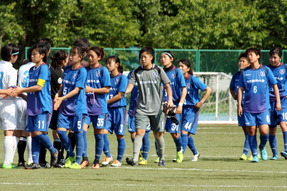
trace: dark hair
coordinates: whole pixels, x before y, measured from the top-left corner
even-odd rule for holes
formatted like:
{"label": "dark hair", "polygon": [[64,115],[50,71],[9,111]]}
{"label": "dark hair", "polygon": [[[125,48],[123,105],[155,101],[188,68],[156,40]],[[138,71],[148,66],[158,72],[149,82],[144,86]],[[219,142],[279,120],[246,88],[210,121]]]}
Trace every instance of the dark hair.
{"label": "dark hair", "polygon": [[142,53],[147,52],[145,53],[149,54],[153,56],[152,63],[154,62],[154,56],[155,52],[153,48],[149,47],[144,47],[140,50],[139,54],[139,58],[140,58]]}
{"label": "dark hair", "polygon": [[61,65],[63,60],[64,60],[68,57],[68,53],[66,51],[62,50],[59,50],[55,52],[53,56],[50,57],[52,61],[51,65],[53,68],[57,68],[57,66]]}
{"label": "dark hair", "polygon": [[75,46],[71,48],[70,52],[75,52],[73,51],[77,50],[77,54],[81,56],[83,58],[81,60],[85,57],[86,53],[85,49],[83,47]]}
{"label": "dark hair", "polygon": [[19,53],[19,48],[14,44],[9,43],[11,44],[6,44],[6,45],[2,47],[1,52],[1,57],[4,61],[8,61],[8,63],[11,59],[11,56],[14,55],[20,54]]}
{"label": "dark hair", "polygon": [[242,58],[246,58],[247,60],[247,53],[245,52],[243,52],[239,55],[238,60],[240,60]]}
{"label": "dark hair", "polygon": [[261,51],[258,49],[253,47],[251,48],[246,49],[246,54],[251,53],[249,52],[254,52],[257,56],[258,54],[261,59]]}
{"label": "dark hair", "polygon": [[282,48],[280,47],[275,47],[271,49],[269,53],[269,55],[270,57],[275,54],[277,54],[281,59],[282,57]]}
{"label": "dark hair", "polygon": [[89,52],[88,51],[90,47],[90,44],[88,40],[85,38],[78,38],[78,39],[74,41],[73,46],[77,46],[82,47],[85,49],[85,52]]}
{"label": "dark hair", "polygon": [[34,50],[36,50],[40,53],[38,54],[45,54],[45,56],[43,58],[43,62],[46,62],[47,58],[48,51],[47,46],[46,46],[42,43],[37,44],[33,45],[30,49],[32,54],[33,49]]}
{"label": "dark hair", "polygon": [[44,44],[48,50],[49,51],[50,50],[52,46],[52,42],[51,39],[47,38],[42,38],[38,39],[36,43],[39,44]]}
{"label": "dark hair", "polygon": [[105,54],[104,49],[96,46],[92,47],[88,50],[91,50],[95,52],[98,56],[99,58],[100,56],[100,60],[98,61],[100,61],[104,58]]}
{"label": "dark hair", "polygon": [[178,61],[178,65],[180,62],[185,65],[189,68],[191,69],[189,70],[188,73],[193,76],[193,71],[191,67],[190,61],[187,59],[182,59]]}
{"label": "dark hair", "polygon": [[172,52],[170,51],[165,51],[160,54],[165,54],[171,58],[174,58],[174,56]]}
{"label": "dark hair", "polygon": [[107,65],[109,61],[110,62],[112,60],[116,63],[118,63],[118,71],[119,73],[123,73],[124,69],[120,62],[120,58],[117,56],[110,56],[106,59],[106,63]]}

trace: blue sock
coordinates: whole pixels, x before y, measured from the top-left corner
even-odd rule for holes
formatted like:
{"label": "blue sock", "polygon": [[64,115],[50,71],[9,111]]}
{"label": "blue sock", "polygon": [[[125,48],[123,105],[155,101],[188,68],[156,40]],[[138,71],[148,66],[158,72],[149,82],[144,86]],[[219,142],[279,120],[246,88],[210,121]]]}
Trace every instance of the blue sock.
{"label": "blue sock", "polygon": [[248,136],[250,147],[252,154],[253,157],[258,155],[257,148],[257,142],[256,135],[248,135]]}
{"label": "blue sock", "polygon": [[270,147],[272,151],[273,155],[274,156],[278,155],[277,150],[277,140],[276,135],[269,135],[269,139]]}
{"label": "blue sock", "polygon": [[243,154],[248,155],[249,149],[250,151],[250,146],[248,136],[249,136],[246,132],[245,137],[244,145]]}
{"label": "blue sock", "polygon": [[95,147],[96,148],[95,155],[95,159],[96,163],[99,163],[100,158],[103,151],[104,143],[103,134],[94,134],[96,144]]}
{"label": "blue sock", "polygon": [[84,147],[83,132],[81,131],[77,131],[79,132],[74,132],[76,140],[76,159],[75,163],[76,161],[79,165],[81,162],[82,155],[83,153]]}
{"label": "blue sock", "polygon": [[56,150],[53,145],[53,144],[50,139],[48,135],[44,133],[41,134],[34,137],[38,138],[39,141],[49,150],[51,154],[56,152]]}
{"label": "blue sock", "polygon": [[183,153],[184,152],[185,152],[188,142],[188,135],[186,134],[181,134],[182,142]]}
{"label": "blue sock", "polygon": [[38,138],[34,137],[32,137],[32,155],[33,163],[39,164],[39,157],[40,153],[41,143]]}
{"label": "blue sock", "polygon": [[285,131],[284,133],[283,131],[283,135],[284,147],[284,151],[287,152],[287,131]]}
{"label": "blue sock", "polygon": [[182,140],[180,135],[177,139],[174,139],[174,140],[176,147],[176,151],[178,152],[182,150]]}
{"label": "blue sock", "polygon": [[143,158],[146,160],[147,160],[150,147],[150,145],[149,132],[146,132],[143,138],[142,153]]}
{"label": "blue sock", "polygon": [[260,143],[259,148],[262,149],[265,147],[267,142],[269,138],[269,134],[265,135],[260,135]]}
{"label": "blue sock", "polygon": [[70,140],[67,134],[66,135],[66,131],[57,131],[57,132],[59,136],[63,146],[66,150],[68,154],[69,157],[74,157],[75,155],[72,148]]}
{"label": "blue sock", "polygon": [[84,145],[83,148],[84,148],[82,153],[82,157],[87,157],[88,155],[88,144],[87,135],[87,131],[84,131],[83,129],[83,141]]}
{"label": "blue sock", "polygon": [[118,153],[117,160],[121,162],[125,151],[126,145],[125,139],[123,138],[121,139],[117,139],[118,143]]}
{"label": "blue sock", "polygon": [[191,150],[194,155],[197,154],[198,154],[198,152],[195,146],[193,136],[192,135],[188,137],[188,146]]}
{"label": "blue sock", "polygon": [[103,134],[103,138],[104,142],[103,152],[104,152],[106,156],[110,158],[111,157],[110,148],[110,144],[108,139],[108,135],[107,134]]}

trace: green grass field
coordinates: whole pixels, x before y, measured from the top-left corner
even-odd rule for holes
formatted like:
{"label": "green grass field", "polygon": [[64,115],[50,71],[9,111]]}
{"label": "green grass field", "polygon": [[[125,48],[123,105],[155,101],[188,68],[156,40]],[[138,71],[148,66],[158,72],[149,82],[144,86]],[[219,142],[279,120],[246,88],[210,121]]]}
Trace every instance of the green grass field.
{"label": "green grass field", "polygon": [[[125,159],[122,167],[118,168],[106,167],[96,170],[88,168],[79,170],[65,169],[44,169],[34,170],[14,169],[8,170],[0,169],[0,190],[96,190],[201,190],[282,190],[287,189],[287,161],[281,157],[276,161],[261,161],[258,163],[252,163],[248,161],[240,161],[239,158],[241,154],[244,137],[241,128],[235,126],[221,125],[201,125],[198,129],[198,133],[194,138],[201,156],[198,162],[190,162],[192,155],[190,150],[186,151],[184,161],[179,164],[171,162],[175,155],[175,147],[170,135],[165,134],[166,146],[166,167],[159,167],[152,161],[156,158],[152,135],[151,137],[151,148],[148,165],[132,167],[125,164]],[[89,157],[92,162],[94,151],[94,139],[91,129],[88,134],[89,141]],[[115,159],[116,157],[116,140],[115,135],[110,135],[111,149]],[[132,146],[128,133],[127,136],[127,145],[125,157],[132,155]],[[281,130],[278,129],[278,152],[282,151],[283,147]],[[0,145],[0,160],[2,165],[3,159],[3,137]],[[269,155],[271,152],[268,144],[267,149]],[[16,154],[15,159],[15,164],[18,159]]]}

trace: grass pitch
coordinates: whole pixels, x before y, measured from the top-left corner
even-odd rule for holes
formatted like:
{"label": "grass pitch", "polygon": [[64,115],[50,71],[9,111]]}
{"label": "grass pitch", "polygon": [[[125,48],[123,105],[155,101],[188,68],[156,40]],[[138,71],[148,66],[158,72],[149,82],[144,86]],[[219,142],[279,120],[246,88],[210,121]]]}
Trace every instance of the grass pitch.
{"label": "grass pitch", "polygon": [[[254,163],[239,160],[243,147],[244,136],[240,127],[225,125],[200,125],[197,134],[194,138],[198,151],[202,154],[198,162],[190,162],[192,156],[191,151],[187,148],[184,161],[179,164],[171,162],[175,155],[175,146],[170,134],[165,134],[166,148],[166,167],[159,167],[152,161],[156,158],[152,133],[151,136],[151,148],[147,165],[142,165],[134,167],[128,166],[124,158],[122,167],[118,168],[106,167],[96,170],[88,168],[79,170],[65,169],[42,169],[34,170],[14,169],[8,170],[0,169],[0,190],[88,190],[239,190],[283,190],[287,189],[287,171],[286,167],[287,161],[281,157],[276,161],[267,160]],[[89,156],[91,162],[94,158],[94,142],[93,131],[90,129],[88,133],[89,143]],[[117,144],[115,135],[109,135],[111,150],[115,160],[116,157],[116,148]],[[132,155],[132,144],[127,132],[126,137],[127,146],[125,157]],[[283,151],[282,131],[278,128],[278,152]],[[3,162],[3,141],[0,147],[0,161]],[[272,154],[268,144],[267,150],[270,156]],[[15,164],[18,159],[16,154],[15,159]],[[49,162],[49,153],[46,158]]]}

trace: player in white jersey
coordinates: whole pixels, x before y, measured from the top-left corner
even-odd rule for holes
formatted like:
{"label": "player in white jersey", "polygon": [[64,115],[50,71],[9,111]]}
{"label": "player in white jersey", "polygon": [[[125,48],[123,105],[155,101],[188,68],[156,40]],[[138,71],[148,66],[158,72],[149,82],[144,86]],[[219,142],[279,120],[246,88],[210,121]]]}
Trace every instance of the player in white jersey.
{"label": "player in white jersey", "polygon": [[[13,162],[15,152],[17,147],[18,139],[15,134],[17,134],[16,129],[17,120],[16,113],[15,98],[10,96],[1,97],[0,104],[0,127],[4,132],[4,162],[1,168],[8,169],[13,168],[12,162]],[[12,44],[6,44],[1,50],[1,58],[3,59],[0,63],[0,89],[2,90],[12,88],[16,85],[17,76],[17,72],[15,68],[14,69],[12,64],[16,62],[19,53],[19,49],[16,45]]]}
{"label": "player in white jersey", "polygon": [[[28,159],[27,163],[30,164],[33,162],[32,157],[31,142],[31,138],[30,134],[26,131],[25,132],[25,128],[27,124],[27,103],[25,99],[25,97],[17,97],[16,100],[16,112],[18,117],[17,118],[17,128],[22,131],[20,133],[20,138],[18,144],[18,167],[23,166],[24,168],[25,164],[24,155],[25,149],[27,146],[28,152]],[[29,81],[29,72],[30,68],[34,66],[36,64],[32,62],[28,62],[20,67],[18,71],[18,79],[17,86],[21,88],[28,87]]]}

